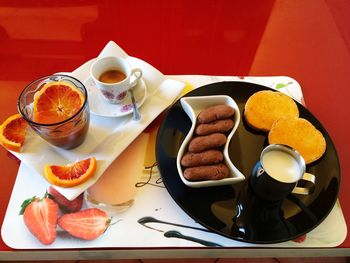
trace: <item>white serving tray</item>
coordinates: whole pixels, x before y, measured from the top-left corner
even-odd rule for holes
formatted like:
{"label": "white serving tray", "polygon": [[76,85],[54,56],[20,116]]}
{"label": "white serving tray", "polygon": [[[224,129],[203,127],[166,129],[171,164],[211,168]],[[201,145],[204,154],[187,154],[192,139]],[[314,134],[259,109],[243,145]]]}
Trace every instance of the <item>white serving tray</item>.
{"label": "white serving tray", "polygon": [[[59,231],[56,241],[52,244],[47,246],[41,244],[34,236],[30,234],[23,221],[23,217],[19,215],[20,207],[24,199],[37,195],[41,197],[49,186],[48,182],[36,174],[25,164],[21,164],[17,176],[6,212],[1,230],[2,239],[8,246],[14,249],[73,249],[96,248],[169,248],[202,248],[207,246],[199,242],[204,241],[210,244],[217,244],[226,248],[258,247],[289,248],[309,248],[332,247],[340,245],[347,236],[347,228],[340,204],[338,201],[327,218],[318,226],[301,239],[275,244],[261,245],[239,242],[211,232],[207,232],[205,228],[196,222],[181,209],[173,200],[166,189],[161,183],[157,183],[160,179],[160,175],[155,171],[148,184],[144,184],[139,190],[136,196],[134,205],[122,213],[114,217],[115,224],[108,229],[101,237],[91,241],[85,241],[73,238],[63,232]],[[242,80],[245,81],[265,85],[272,88],[293,82],[293,83],[280,89],[302,102],[302,94],[299,84],[294,80],[288,77],[247,77]],[[196,87],[219,81],[243,81],[237,77],[221,77],[190,75],[183,76],[167,76],[173,79],[186,82]],[[150,228],[144,226],[137,221],[146,218],[152,218],[173,224],[157,223],[151,223],[147,224]],[[166,237],[165,233],[171,231],[179,231],[185,238]],[[141,182],[148,182],[148,176],[144,171],[140,171]],[[146,149],[135,149],[141,151],[146,153]],[[192,237],[192,242],[185,237]],[[138,165],[143,166],[144,162]]]}

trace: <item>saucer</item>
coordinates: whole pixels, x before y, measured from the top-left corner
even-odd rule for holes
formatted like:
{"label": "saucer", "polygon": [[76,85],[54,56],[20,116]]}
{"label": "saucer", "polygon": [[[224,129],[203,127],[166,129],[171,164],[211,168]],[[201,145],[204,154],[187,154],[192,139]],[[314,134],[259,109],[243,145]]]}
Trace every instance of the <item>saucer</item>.
{"label": "saucer", "polygon": [[[109,117],[119,117],[127,115],[133,112],[131,97],[129,91],[127,94],[125,99],[119,104],[112,104],[107,101],[96,86],[92,78],[88,78],[84,83],[85,86],[88,92],[89,98],[90,113],[100,116]],[[138,108],[140,108],[144,102],[147,96],[147,90],[145,82],[141,78],[137,85],[133,89],[136,103]]]}

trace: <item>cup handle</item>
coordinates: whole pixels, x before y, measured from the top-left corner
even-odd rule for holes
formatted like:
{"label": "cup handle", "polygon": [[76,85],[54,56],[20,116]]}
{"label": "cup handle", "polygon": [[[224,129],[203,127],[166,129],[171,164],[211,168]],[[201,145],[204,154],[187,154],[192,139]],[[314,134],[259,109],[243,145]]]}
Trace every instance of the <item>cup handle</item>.
{"label": "cup handle", "polygon": [[315,184],[316,178],[313,174],[308,173],[304,173],[303,177],[298,181],[304,181],[306,182],[306,186],[304,187],[300,187],[296,186],[292,191],[292,193],[297,194],[304,195],[308,195],[312,189],[313,189]]}
{"label": "cup handle", "polygon": [[133,70],[132,68],[131,75],[131,76],[135,78],[132,81],[131,79],[130,86],[131,88],[134,87],[142,76],[143,74],[141,69],[139,68],[134,68]]}

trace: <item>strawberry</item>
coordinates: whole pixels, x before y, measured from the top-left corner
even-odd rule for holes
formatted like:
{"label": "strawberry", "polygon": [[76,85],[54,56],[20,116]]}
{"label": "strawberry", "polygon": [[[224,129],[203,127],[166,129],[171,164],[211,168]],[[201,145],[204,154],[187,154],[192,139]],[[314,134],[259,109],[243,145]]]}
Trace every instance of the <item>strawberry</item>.
{"label": "strawberry", "polygon": [[78,212],[66,214],[62,216],[58,220],[58,225],[63,229],[73,236],[82,239],[87,240],[91,240],[95,239],[104,233],[111,223],[111,219],[106,212],[100,209],[96,208],[90,208],[88,209],[82,210]]}
{"label": "strawberry", "polygon": [[41,199],[35,196],[31,198],[24,201],[21,207],[22,207],[20,214],[23,214],[24,223],[32,234],[43,244],[47,245],[53,243],[56,238],[56,229],[59,209],[57,203],[45,195],[45,197]]}
{"label": "strawberry", "polygon": [[67,199],[54,188],[51,185],[50,188],[49,187],[48,192],[51,198],[56,201],[63,213],[75,212],[79,211],[82,207],[83,203],[83,194],[80,195],[76,198],[72,200],[71,201]]}

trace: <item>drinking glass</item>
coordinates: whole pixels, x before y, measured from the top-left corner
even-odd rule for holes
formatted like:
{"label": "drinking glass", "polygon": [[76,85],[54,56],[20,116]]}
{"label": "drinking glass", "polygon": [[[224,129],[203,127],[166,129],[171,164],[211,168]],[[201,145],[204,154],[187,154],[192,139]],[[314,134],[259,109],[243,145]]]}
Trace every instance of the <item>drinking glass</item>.
{"label": "drinking glass", "polygon": [[[27,121],[31,128],[40,136],[49,143],[55,146],[65,149],[71,149],[77,147],[85,140],[88,130],[90,117],[87,91],[84,85],[78,80],[70,76],[64,75],[53,75],[40,78],[32,82],[28,85],[25,88],[21,93],[18,100],[18,109],[23,118]],[[33,105],[35,96],[40,90],[44,88],[47,83],[58,82],[67,82],[80,90],[83,95],[84,101],[79,110],[72,116],[65,120],[55,123],[46,124],[37,122],[33,120]]]}
{"label": "drinking glass", "polygon": [[85,196],[88,206],[102,208],[113,214],[117,214],[122,212],[133,205],[138,188],[136,186],[140,179],[144,166],[145,154],[149,137],[149,134],[145,133],[141,133],[113,162],[106,170],[94,185],[87,189]]}

